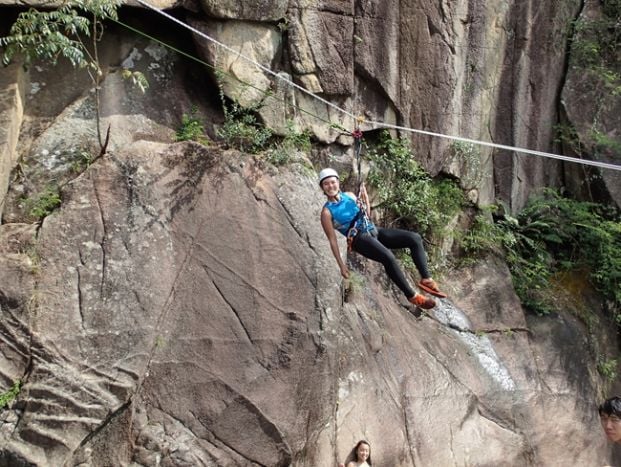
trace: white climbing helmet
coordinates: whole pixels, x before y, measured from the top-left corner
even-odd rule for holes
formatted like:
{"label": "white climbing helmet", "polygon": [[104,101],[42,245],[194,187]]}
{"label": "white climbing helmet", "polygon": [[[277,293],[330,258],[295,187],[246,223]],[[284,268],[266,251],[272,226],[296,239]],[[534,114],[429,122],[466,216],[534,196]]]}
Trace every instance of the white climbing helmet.
{"label": "white climbing helmet", "polygon": [[324,179],[331,177],[336,177],[337,179],[339,178],[338,174],[335,169],[329,168],[325,168],[320,171],[319,176],[319,185],[321,186],[322,183]]}

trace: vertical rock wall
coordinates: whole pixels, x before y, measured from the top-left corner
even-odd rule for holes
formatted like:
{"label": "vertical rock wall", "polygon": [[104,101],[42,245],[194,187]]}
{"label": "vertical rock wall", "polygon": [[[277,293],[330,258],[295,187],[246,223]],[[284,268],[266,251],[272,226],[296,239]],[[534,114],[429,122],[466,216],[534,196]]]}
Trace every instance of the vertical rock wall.
{"label": "vertical rock wall", "polygon": [[[618,76],[619,70],[615,69],[618,63],[598,63],[604,65],[601,69],[588,63],[583,63],[574,58],[567,72],[567,81],[562,93],[562,105],[566,113],[566,119],[563,123],[571,125],[576,131],[576,141],[565,141],[564,150],[580,153],[584,151],[596,160],[621,166],[621,135],[619,131],[621,115],[621,99],[614,89],[620,84],[618,77],[607,83],[600,75]],[[578,166],[568,167],[567,181],[570,189],[588,199],[610,200],[621,207],[621,171],[605,170],[593,170]],[[587,1],[579,20],[586,25],[591,23],[597,24],[605,19],[600,1]],[[576,38],[576,47],[597,43],[597,39],[587,32],[583,31]],[[609,28],[605,33],[614,34],[614,28]]]}
{"label": "vertical rock wall", "polygon": [[[360,0],[349,2],[291,2],[286,16],[282,20],[284,61],[272,65],[287,73],[286,77],[342,106],[347,111],[365,118],[435,132],[550,152],[555,150],[553,128],[558,120],[557,105],[565,67],[568,33],[582,3],[578,0],[555,2],[423,2]],[[418,159],[433,173],[443,171],[463,177],[467,165],[476,166],[480,204],[486,204],[499,197],[515,210],[521,208],[534,188],[561,184],[558,162],[478,147],[474,159],[465,161],[450,140],[411,134]],[[337,117],[326,109],[318,108],[299,98],[294,100],[297,105],[328,120]],[[268,124],[282,129],[282,124],[273,118],[274,110],[263,113]],[[347,128],[353,128],[353,119],[341,116],[336,120]],[[293,112],[289,116],[300,125],[314,128]],[[321,140],[333,143],[337,136],[317,132]],[[241,48],[243,34],[237,39],[229,35],[225,38]],[[239,91],[227,89],[227,94],[234,98]],[[224,39],[216,27],[209,32]],[[253,84],[263,87],[260,76]],[[266,103],[282,110],[282,104]]]}
{"label": "vertical rock wall", "polygon": [[[399,98],[395,103],[403,125],[443,133],[545,151],[553,151],[553,127],[557,120],[557,102],[563,77],[568,30],[580,7],[580,1],[554,3],[528,2],[452,2],[422,3],[400,2],[399,42],[395,44],[399,52]],[[523,205],[532,189],[542,185],[549,186],[559,184],[559,169],[556,163],[482,148],[477,148],[478,160],[468,161],[480,170],[480,202],[488,203],[498,196],[516,210]],[[453,143],[442,139],[415,135],[414,145],[421,161],[434,172],[455,170]],[[379,47],[387,47],[386,42],[378,42]],[[456,175],[463,175],[458,169]]]}

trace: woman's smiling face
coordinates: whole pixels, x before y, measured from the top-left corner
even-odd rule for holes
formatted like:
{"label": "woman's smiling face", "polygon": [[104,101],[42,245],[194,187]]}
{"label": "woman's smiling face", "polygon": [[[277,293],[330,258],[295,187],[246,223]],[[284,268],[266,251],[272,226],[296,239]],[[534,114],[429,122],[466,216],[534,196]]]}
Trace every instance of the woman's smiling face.
{"label": "woman's smiling face", "polygon": [[365,462],[368,458],[370,454],[370,446],[364,443],[361,443],[358,447],[357,452],[356,450],[357,461],[360,462]]}
{"label": "woman's smiling face", "polygon": [[340,186],[338,178],[334,176],[326,178],[322,181],[321,186],[325,194],[329,197],[334,197],[338,194],[340,190]]}

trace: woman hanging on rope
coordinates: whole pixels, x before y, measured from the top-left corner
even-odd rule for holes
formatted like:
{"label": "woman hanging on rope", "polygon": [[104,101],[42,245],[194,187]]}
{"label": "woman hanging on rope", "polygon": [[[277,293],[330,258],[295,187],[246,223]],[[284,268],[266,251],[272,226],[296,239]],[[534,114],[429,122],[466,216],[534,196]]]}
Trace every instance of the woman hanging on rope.
{"label": "woman hanging on rope", "polygon": [[360,200],[352,192],[341,192],[338,174],[334,169],[326,168],[319,173],[319,184],[327,198],[321,213],[321,223],[342,276],[348,279],[349,271],[340,254],[335,232],[337,230],[347,237],[349,248],[370,259],[381,263],[389,277],[405,295],[409,302],[423,309],[433,308],[436,304],[434,300],[414,291],[407,281],[391,249],[409,248],[412,259],[421,276],[418,286],[429,293],[441,297],[445,297],[429,274],[426,257],[421,236],[416,233],[399,229],[376,228],[369,218],[370,214],[368,198],[364,184],[360,184]]}

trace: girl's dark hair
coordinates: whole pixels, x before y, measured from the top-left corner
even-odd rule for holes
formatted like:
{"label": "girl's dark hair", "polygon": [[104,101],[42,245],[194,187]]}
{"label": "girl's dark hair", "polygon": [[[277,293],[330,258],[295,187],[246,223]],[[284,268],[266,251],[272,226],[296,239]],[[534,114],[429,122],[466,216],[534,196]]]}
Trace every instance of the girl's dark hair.
{"label": "girl's dark hair", "polygon": [[361,444],[366,444],[369,448],[369,456],[366,461],[369,466],[372,466],[371,454],[371,450],[370,443],[365,440],[360,440],[351,451],[346,460],[345,463],[346,464],[353,461],[358,463],[357,452],[358,449]]}
{"label": "girl's dark hair", "polygon": [[598,410],[600,417],[602,414],[611,415],[615,415],[621,418],[621,397],[613,397],[606,400],[601,404],[599,405]]}

